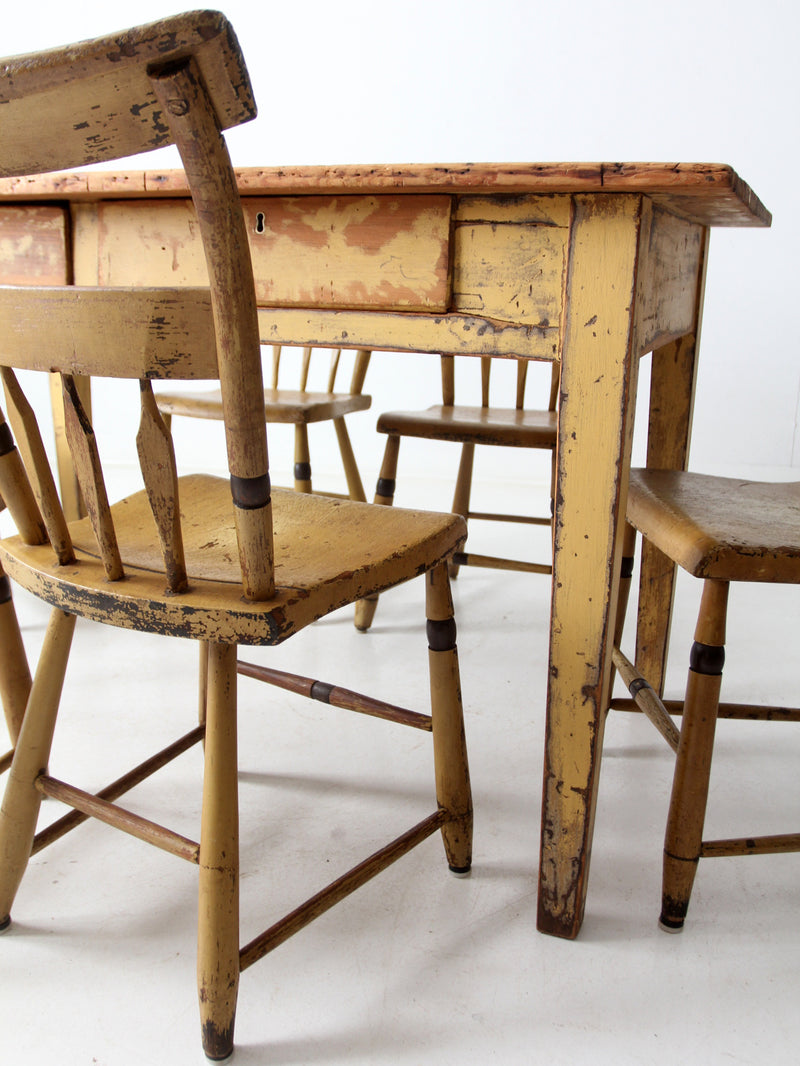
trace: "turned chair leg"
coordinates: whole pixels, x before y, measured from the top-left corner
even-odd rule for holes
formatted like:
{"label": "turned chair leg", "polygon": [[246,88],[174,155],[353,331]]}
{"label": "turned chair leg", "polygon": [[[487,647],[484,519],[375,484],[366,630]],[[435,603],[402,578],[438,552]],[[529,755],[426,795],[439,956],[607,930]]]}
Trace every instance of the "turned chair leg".
{"label": "turned chair leg", "polygon": [[473,814],[463,718],[455,624],[447,564],[441,564],[426,575],[426,605],[434,755],[437,798],[440,807],[450,814],[450,820],[442,828],[443,841],[450,870],[457,874],[467,874],[471,866]]}
{"label": "turned chair leg", "polygon": [[[473,443],[465,442],[462,447],[451,512],[462,515],[466,520],[468,518],[471,494],[475,448]],[[451,580],[455,580],[459,574],[460,565],[452,561],[449,566],[449,572]]]}
{"label": "turned chair leg", "polygon": [[208,647],[208,695],[206,706],[205,762],[200,849],[197,975],[203,1046],[207,1058],[217,1061],[227,1058],[233,1051],[234,1026],[239,980],[238,795],[237,766],[237,646],[212,644]]}
{"label": "turned chair leg", "polygon": [[726,614],[729,586],[727,582],[705,580],[700,609],[691,656],[676,765],[665,838],[660,927],[671,932],[678,932],[683,926],[700,856],[724,658]]}
{"label": "turned chair leg", "polygon": [[36,779],[47,767],[76,618],[55,608],[51,614],[40,657],[10,770],[0,813],[0,929],[7,928],[10,922],[10,910],[30,857],[42,795],[36,787]]}
{"label": "turned chair leg", "polygon": [[0,698],[2,702],[12,747],[16,745],[32,683],[28,662],[13,601],[9,579],[0,566]]}
{"label": "turned chair leg", "polygon": [[[388,435],[374,498],[374,504],[392,506],[394,497],[400,441],[400,437],[395,435]],[[356,602],[354,622],[356,629],[362,632],[368,631],[373,621],[379,598],[377,593]]]}
{"label": "turned chair leg", "polygon": [[296,424],[295,429],[294,472],[294,487],[296,492],[311,493],[312,489],[312,479],[308,435],[308,427],[304,424]]}
{"label": "turned chair leg", "polygon": [[344,418],[340,417],[333,420],[335,431],[348,489],[349,498],[355,501],[366,502],[366,497],[347,428]]}

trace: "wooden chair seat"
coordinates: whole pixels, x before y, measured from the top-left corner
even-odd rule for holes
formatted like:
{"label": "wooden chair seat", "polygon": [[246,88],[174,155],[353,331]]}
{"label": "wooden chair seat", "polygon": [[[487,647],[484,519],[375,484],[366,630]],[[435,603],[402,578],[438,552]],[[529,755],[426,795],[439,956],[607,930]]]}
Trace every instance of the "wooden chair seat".
{"label": "wooden chair seat", "polygon": [[399,411],[382,413],[377,422],[377,432],[396,435],[455,442],[528,448],[555,448],[557,432],[557,415],[555,411],[527,409],[506,409],[494,407],[434,405],[423,411]]}
{"label": "wooden chair seat", "polygon": [[639,532],[694,577],[732,581],[800,583],[800,483],[765,483],[683,472],[635,469],[631,474],[627,518]]}
{"label": "wooden chair seat", "polygon": [[[612,709],[644,711],[675,753],[675,767],[664,843],[661,926],[670,933],[682,930],[700,858],[800,851],[800,833],[740,836],[714,840],[703,839],[717,718],[728,718],[800,723],[800,708],[721,702],[729,593],[737,582],[800,584],[800,483],[768,483],[666,470],[635,470],[631,472],[613,662],[632,697],[612,699]],[[702,593],[683,701],[663,699],[663,678],[646,678],[647,647],[637,647],[635,665],[620,649],[637,530],[663,557],[664,568],[677,564],[702,581]],[[654,618],[640,619],[639,635],[651,632]],[[679,731],[671,715],[682,716]]]}
{"label": "wooden chair seat", "polygon": [[[331,420],[359,411],[367,410],[371,403],[371,397],[363,394],[356,395],[268,388],[264,392],[265,419],[268,423],[283,424],[307,424]],[[222,398],[219,388],[195,393],[159,393],[158,404],[162,414],[213,420],[221,420]]]}
{"label": "wooden chair seat", "polygon": [[227,480],[207,475],[189,475],[179,479],[183,543],[189,587],[183,594],[165,590],[163,557],[147,493],[142,491],[110,507],[125,575],[124,580],[109,583],[90,518],[68,525],[77,560],[74,566],[59,565],[49,544],[29,545],[18,536],[0,542],[0,557],[14,581],[30,592],[67,612],[120,626],[204,640],[211,631],[219,641],[249,645],[275,645],[332,610],[416,576],[434,560],[446,560],[464,541],[467,526],[459,516],[376,507],[347,500],[311,497],[288,490],[273,489],[273,531],[275,550],[275,594],[267,600],[243,602],[241,591],[241,572]]}

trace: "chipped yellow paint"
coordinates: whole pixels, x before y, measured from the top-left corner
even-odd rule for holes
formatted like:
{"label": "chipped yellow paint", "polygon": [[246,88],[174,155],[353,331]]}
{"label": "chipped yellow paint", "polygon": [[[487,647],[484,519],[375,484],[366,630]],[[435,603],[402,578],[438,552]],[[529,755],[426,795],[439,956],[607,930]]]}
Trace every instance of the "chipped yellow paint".
{"label": "chipped yellow paint", "polygon": [[560,320],[571,201],[570,196],[509,198],[470,197],[459,203],[455,218],[454,243],[453,310],[498,320],[549,329],[558,326]]}
{"label": "chipped yellow paint", "polygon": [[616,533],[625,496],[632,421],[627,402],[637,362],[632,356],[633,317],[641,200],[638,196],[575,198],[575,219],[572,230],[563,344],[550,664],[539,905],[539,927],[561,936],[576,936],[582,919],[602,742],[605,697],[610,675],[610,657],[599,658],[613,623],[616,582]]}
{"label": "chipped yellow paint", "polygon": [[442,196],[400,197],[312,197],[257,199],[246,202],[246,216],[257,278],[257,294],[260,305],[366,308],[406,308],[410,310],[445,311],[448,301],[450,198]]}
{"label": "chipped yellow paint", "polygon": [[[259,305],[307,306],[444,311],[449,303],[449,255],[450,197],[357,197],[255,198],[244,201],[247,232],[256,278],[256,294]],[[76,205],[81,217],[81,238],[94,249],[87,257],[88,271],[93,257],[96,262],[96,282],[103,285],[207,285],[206,266],[195,215],[190,200],[151,201],[111,201],[97,205]]]}
{"label": "chipped yellow paint", "polygon": [[67,263],[66,212],[63,207],[29,205],[24,208],[2,205],[0,209],[0,275],[3,284],[63,284],[67,276]]}

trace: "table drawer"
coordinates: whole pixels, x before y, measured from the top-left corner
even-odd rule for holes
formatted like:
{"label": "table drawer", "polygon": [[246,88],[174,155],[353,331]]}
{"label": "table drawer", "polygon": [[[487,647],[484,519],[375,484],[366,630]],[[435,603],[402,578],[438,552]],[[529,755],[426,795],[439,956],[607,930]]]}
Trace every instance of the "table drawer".
{"label": "table drawer", "polygon": [[[450,196],[380,196],[324,197],[246,197],[243,202],[256,280],[257,295],[260,306],[340,308],[373,310],[446,311],[450,300]],[[75,204],[76,280],[86,284],[119,285],[202,285],[208,282],[195,214],[190,200],[127,201]]]}

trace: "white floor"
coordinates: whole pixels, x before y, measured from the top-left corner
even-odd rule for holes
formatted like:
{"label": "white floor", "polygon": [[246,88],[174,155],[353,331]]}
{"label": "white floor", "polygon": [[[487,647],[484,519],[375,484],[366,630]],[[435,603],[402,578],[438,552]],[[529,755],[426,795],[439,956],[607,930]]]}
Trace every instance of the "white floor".
{"label": "white floor", "polygon": [[[576,942],[557,940],[536,933],[535,915],[548,619],[548,579],[469,569],[456,582],[461,664],[476,813],[474,872],[469,880],[450,877],[435,837],[241,976],[235,1061],[242,1066],[377,1066],[557,1064],[795,1063],[800,1035],[798,856],[709,860],[701,865],[686,930],[678,937],[658,931],[660,854],[672,756],[660,738],[640,716],[616,714],[608,722],[585,925]],[[16,901],[12,929],[0,941],[0,1060],[35,1066],[177,1066],[201,1061],[194,981],[195,877],[191,867],[98,825],[87,825],[33,859]],[[302,701],[241,681],[242,938],[249,936],[429,811],[430,759],[425,736]],[[194,721],[195,649],[190,645],[82,624],[78,625],[51,770],[88,787],[98,786]],[[358,635],[346,610],[260,658],[347,686],[367,688],[424,709],[426,677],[421,584],[417,581],[384,598],[371,633]],[[709,821],[713,833],[794,830],[800,817],[797,729],[789,726],[722,723]],[[728,695],[792,702],[796,662],[780,650],[798,646],[798,613],[794,590],[768,589],[735,597],[729,636]],[[198,821],[200,754],[196,748],[127,799],[142,813],[193,835]],[[672,688],[677,694],[691,632],[696,588],[680,585]],[[32,661],[47,618],[44,607],[16,594]]]}

